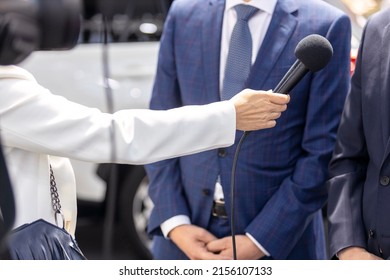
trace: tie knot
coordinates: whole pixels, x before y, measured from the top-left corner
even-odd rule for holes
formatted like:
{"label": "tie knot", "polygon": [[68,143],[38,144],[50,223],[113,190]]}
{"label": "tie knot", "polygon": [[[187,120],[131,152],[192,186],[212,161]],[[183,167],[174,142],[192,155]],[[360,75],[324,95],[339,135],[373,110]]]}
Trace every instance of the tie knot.
{"label": "tie knot", "polygon": [[248,5],[240,4],[234,7],[236,11],[237,15],[237,18],[242,20],[247,21],[258,11],[258,8]]}

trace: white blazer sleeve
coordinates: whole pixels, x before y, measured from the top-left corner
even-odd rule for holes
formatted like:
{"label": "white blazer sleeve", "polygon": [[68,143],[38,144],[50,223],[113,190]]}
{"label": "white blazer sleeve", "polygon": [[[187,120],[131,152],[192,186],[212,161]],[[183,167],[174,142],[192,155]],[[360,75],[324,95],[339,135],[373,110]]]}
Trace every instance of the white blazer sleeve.
{"label": "white blazer sleeve", "polygon": [[[0,122],[3,145],[48,154],[93,162],[112,162],[134,164],[145,164],[173,157],[181,156],[219,147],[232,145],[234,140],[236,119],[234,105],[229,101],[220,102],[202,106],[190,106],[164,111],[140,110],[136,109],[124,110],[111,114],[103,113],[97,109],[86,107],[53,94],[38,84],[29,72],[17,67],[0,67]],[[112,157],[112,147],[116,148],[114,157]]]}

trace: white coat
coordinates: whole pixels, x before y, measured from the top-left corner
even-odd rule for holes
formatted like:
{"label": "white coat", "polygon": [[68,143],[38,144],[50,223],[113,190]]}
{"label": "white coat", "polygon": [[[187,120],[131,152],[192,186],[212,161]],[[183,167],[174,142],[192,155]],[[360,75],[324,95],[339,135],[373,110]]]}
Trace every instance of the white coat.
{"label": "white coat", "polygon": [[[98,109],[86,107],[54,94],[37,83],[33,76],[25,70],[16,66],[1,66],[0,71],[0,132],[7,165],[14,192],[16,205],[16,220],[14,227],[42,218],[55,224],[51,203],[49,183],[49,163],[53,166],[64,215],[70,226],[69,231],[74,236],[76,225],[76,187],[74,173],[68,158],[97,163],[111,162],[133,164],[143,164],[234,144],[236,117],[233,103],[229,101],[220,102],[202,106],[191,106],[165,111],[156,111],[141,109],[122,110],[112,114],[103,113]],[[112,148],[113,144],[115,148],[115,158],[112,158]],[[112,141],[111,130],[115,133]]]}

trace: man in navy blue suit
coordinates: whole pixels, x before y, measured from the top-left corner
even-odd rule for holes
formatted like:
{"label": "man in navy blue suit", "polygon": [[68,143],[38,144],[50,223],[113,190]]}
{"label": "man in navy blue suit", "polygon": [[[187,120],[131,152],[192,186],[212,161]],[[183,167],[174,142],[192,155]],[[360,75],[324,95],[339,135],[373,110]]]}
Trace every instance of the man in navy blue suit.
{"label": "man in navy blue suit", "polygon": [[[300,40],[311,34],[318,34],[327,38],[333,46],[334,54],[329,64],[321,71],[308,74],[291,92],[289,108],[278,121],[276,128],[253,132],[243,142],[237,165],[236,180],[235,215],[237,259],[323,259],[327,257],[324,238],[324,231],[321,210],[327,198],[327,192],[324,184],[328,176],[328,165],[334,146],[340,116],[349,85],[349,58],[351,34],[349,18],[340,11],[320,0],[174,0],[168,15],[161,43],[157,73],[151,103],[151,109],[166,109],[191,104],[205,104],[220,100],[224,87],[225,67],[228,63],[229,41],[237,20],[236,6],[242,4],[256,8],[251,18],[247,20],[252,41],[251,68],[240,88],[267,89],[275,87],[295,61],[294,50]],[[232,259],[232,240],[230,228],[230,193],[232,162],[242,131],[237,131],[235,145],[231,147],[160,162],[146,167],[150,183],[149,193],[155,205],[148,226],[149,233],[154,236],[152,253],[155,259]],[[228,80],[243,73],[236,71]]]}
{"label": "man in navy blue suit", "polygon": [[334,154],[330,164],[329,199],[328,211],[329,219],[329,230],[330,256],[348,260],[353,259],[369,260],[390,258],[390,223],[389,219],[390,205],[390,127],[390,8],[371,17],[365,26],[358,55],[356,69],[353,76],[351,90],[347,98],[338,133]]}

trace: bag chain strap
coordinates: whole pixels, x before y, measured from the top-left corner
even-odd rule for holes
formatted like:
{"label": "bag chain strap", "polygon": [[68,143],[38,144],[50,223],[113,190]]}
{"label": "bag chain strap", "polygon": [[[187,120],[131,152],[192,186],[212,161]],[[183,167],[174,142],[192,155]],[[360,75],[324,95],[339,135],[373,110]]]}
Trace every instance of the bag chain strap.
{"label": "bag chain strap", "polygon": [[51,195],[52,207],[54,211],[55,221],[57,225],[58,226],[59,226],[58,217],[59,215],[62,220],[62,228],[65,228],[65,221],[63,213],[61,211],[61,207],[60,200],[53,171],[51,164],[50,167],[50,187]]}

